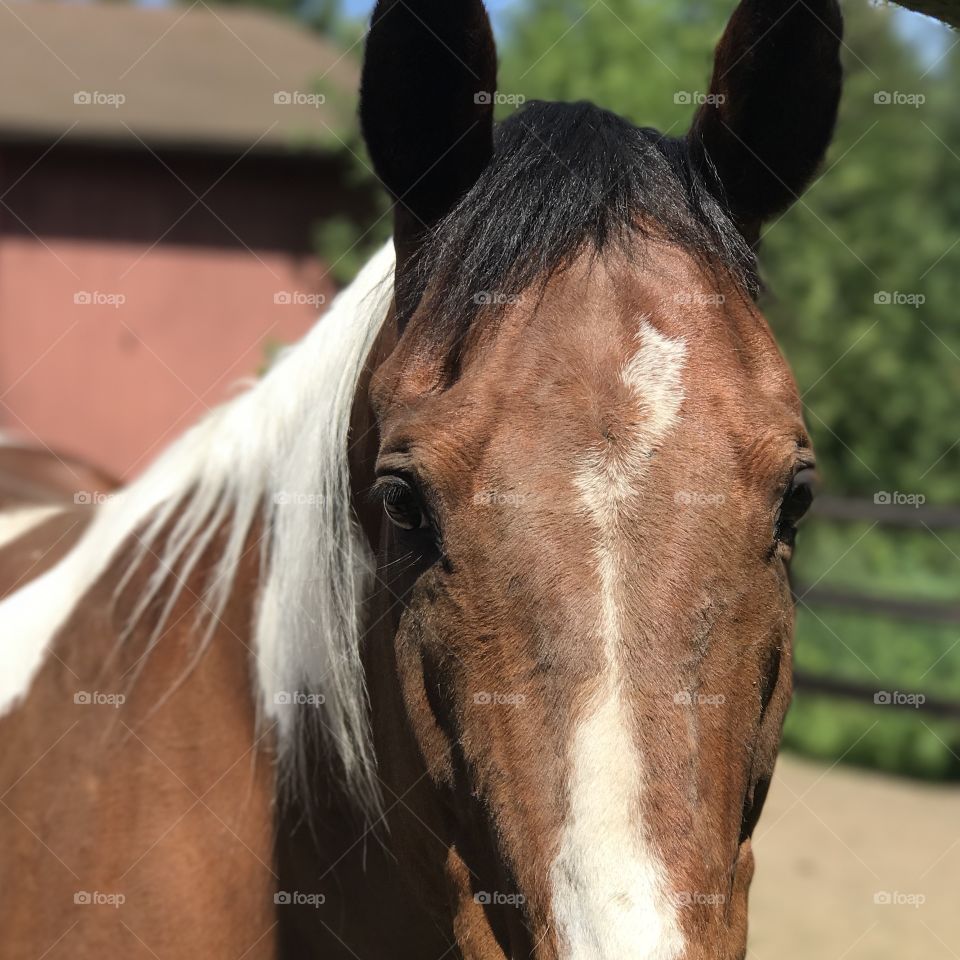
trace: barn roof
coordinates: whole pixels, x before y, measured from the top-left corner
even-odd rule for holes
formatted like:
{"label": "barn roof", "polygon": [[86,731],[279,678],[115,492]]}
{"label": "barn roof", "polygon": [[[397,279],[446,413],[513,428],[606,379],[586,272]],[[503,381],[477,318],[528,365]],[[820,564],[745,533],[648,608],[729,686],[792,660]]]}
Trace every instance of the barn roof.
{"label": "barn roof", "polygon": [[353,124],[359,70],[353,57],[319,36],[276,14],[247,8],[209,6],[201,0],[190,6],[146,7],[123,3],[10,2],[0,4],[0,139],[56,141],[60,138],[78,141],[192,148],[273,151],[307,147],[329,147]]}

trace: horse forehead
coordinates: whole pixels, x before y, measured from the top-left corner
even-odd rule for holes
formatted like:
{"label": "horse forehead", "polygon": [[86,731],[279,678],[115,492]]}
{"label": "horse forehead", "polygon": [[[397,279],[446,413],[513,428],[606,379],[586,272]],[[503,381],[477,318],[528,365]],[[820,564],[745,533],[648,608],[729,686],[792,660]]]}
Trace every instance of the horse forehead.
{"label": "horse forehead", "polygon": [[[796,387],[762,314],[737,290],[711,277],[686,252],[666,247],[640,264],[621,256],[602,261],[583,257],[548,281],[543,290],[526,292],[488,318],[481,314],[459,347],[462,351],[457,380],[445,389],[419,394],[416,362],[406,371],[393,367],[397,418],[444,462],[476,468],[484,464],[501,475],[536,464],[538,472],[551,472],[547,457],[565,465],[598,443],[617,443],[630,434],[653,433],[661,444],[674,439],[667,428],[681,412],[684,422],[747,442],[758,433],[792,431],[800,413]],[[669,410],[669,423],[652,429],[652,422]],[[427,365],[428,374],[442,365],[435,359]]]}
{"label": "horse forehead", "polygon": [[[506,392],[535,404],[550,399],[546,386],[561,400],[565,391],[584,401],[587,392],[602,400],[617,382],[611,375],[637,356],[640,331],[653,330],[664,338],[685,344],[686,366],[693,380],[686,392],[725,389],[730,395],[743,394],[756,385],[762,393],[779,394],[789,403],[796,386],[763,314],[726,275],[706,269],[689,252],[672,245],[659,245],[634,258],[620,254],[600,260],[584,255],[548,281],[542,291],[528,291],[506,306],[491,335],[475,337],[477,346],[465,349],[463,364],[468,376],[473,366],[478,384],[490,384],[495,398]],[[651,363],[646,372],[655,380],[656,368]]]}

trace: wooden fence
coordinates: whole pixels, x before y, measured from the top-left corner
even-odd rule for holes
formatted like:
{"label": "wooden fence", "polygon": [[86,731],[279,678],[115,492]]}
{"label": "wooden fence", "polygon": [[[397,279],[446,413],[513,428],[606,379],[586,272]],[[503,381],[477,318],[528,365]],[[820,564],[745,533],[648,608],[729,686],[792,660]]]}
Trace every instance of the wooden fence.
{"label": "wooden fence", "polygon": [[[917,622],[960,625],[960,603],[919,600],[903,597],[879,596],[856,590],[832,587],[818,583],[809,585],[795,581],[793,585],[794,598],[812,606],[846,609],[871,615]],[[822,519],[844,522],[870,522],[887,527],[916,530],[941,531],[960,530],[960,508],[939,507],[821,496],[816,502],[811,520]],[[878,691],[876,687],[849,681],[837,680],[798,669],[793,676],[795,689],[871,704]],[[960,719],[960,704],[929,696],[920,691],[898,691],[901,696],[890,701],[889,705],[916,710],[917,698],[921,696],[924,714]]]}

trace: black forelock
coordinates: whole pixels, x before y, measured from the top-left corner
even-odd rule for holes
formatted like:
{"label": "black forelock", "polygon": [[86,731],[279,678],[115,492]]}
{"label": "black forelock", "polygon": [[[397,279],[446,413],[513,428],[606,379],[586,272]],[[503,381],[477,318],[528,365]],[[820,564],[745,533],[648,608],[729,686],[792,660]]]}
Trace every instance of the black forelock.
{"label": "black forelock", "polygon": [[623,118],[588,103],[553,103],[532,101],[497,127],[494,157],[470,190],[432,232],[399,283],[429,291],[429,312],[440,326],[466,323],[480,310],[503,303],[561,270],[584,249],[634,251],[636,238],[653,235],[686,248],[710,269],[724,271],[749,295],[755,295],[758,285],[754,253],[707,185],[704,172],[691,162],[686,141],[633,125]]}

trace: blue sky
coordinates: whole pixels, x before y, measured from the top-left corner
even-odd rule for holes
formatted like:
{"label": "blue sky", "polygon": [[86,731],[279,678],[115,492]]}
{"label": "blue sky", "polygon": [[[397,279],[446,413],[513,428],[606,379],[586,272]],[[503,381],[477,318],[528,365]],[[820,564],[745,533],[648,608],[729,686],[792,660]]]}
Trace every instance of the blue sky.
{"label": "blue sky", "polygon": [[[502,12],[510,7],[519,5],[522,0],[486,0],[486,5],[496,26]],[[374,0],[345,0],[345,6],[348,12],[355,15],[367,16],[374,6]]]}
{"label": "blue sky", "polygon": [[[895,11],[896,24],[906,38],[915,45],[928,65],[936,61],[956,39],[944,25],[931,19],[897,7]],[[512,7],[518,7],[524,0],[485,0],[496,28],[502,28],[504,21],[503,13]],[[360,16],[367,16],[374,6],[374,0],[345,0],[346,9],[352,14]]]}

